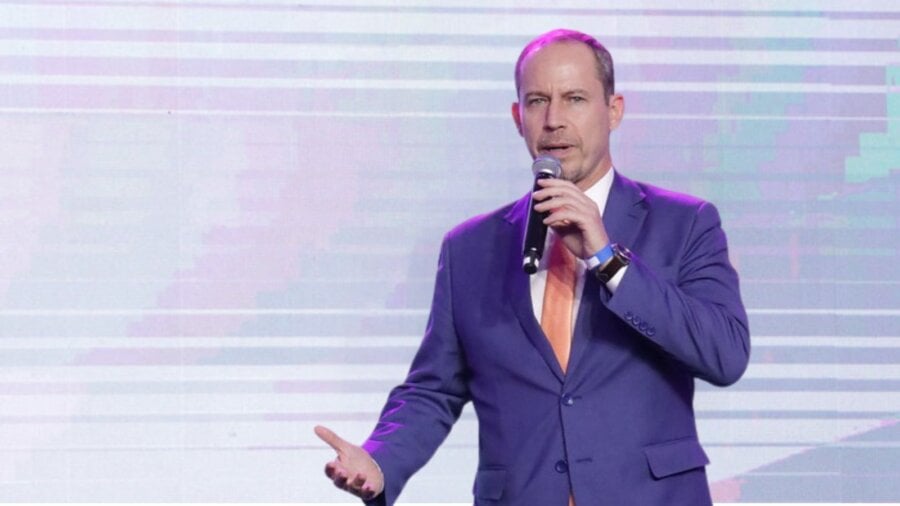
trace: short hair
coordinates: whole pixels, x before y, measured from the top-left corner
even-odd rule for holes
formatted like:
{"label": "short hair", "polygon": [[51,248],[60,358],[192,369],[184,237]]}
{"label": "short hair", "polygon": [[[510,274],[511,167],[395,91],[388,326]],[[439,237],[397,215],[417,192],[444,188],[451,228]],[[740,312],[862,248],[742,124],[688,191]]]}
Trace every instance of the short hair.
{"label": "short hair", "polygon": [[573,42],[586,44],[592,51],[595,57],[598,76],[603,86],[605,102],[609,103],[609,99],[614,93],[614,69],[612,57],[608,50],[592,36],[578,31],[566,29],[556,29],[536,37],[525,46],[519,56],[515,68],[515,80],[517,96],[520,91],[522,68],[527,58],[542,48],[557,42]]}

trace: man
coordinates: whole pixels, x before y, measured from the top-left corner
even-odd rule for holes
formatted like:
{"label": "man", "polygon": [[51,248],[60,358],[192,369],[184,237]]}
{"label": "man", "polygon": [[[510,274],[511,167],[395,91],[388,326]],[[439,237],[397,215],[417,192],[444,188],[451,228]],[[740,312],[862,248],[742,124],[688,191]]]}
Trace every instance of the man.
{"label": "man", "polygon": [[704,466],[709,462],[697,439],[693,408],[694,377],[722,386],[735,382],[747,367],[750,346],[747,321],[717,211],[706,202],[629,180],[612,169],[609,135],[621,122],[625,100],[615,93],[612,59],[593,37],[567,30],[554,30],[535,39],[523,49],[516,67],[518,102],[512,106],[512,117],[532,156],[550,155],[562,161],[561,178],[544,180],[534,196],[536,211],[547,212],[548,252],[534,277],[522,272],[522,246],[529,201],[528,196],[493,213],[471,219],[450,232],[443,243],[428,328],[405,382],[392,391],[377,428],[361,448],[350,444],[322,426],[315,431],[339,453],[325,468],[334,484],[376,504],[393,504],[408,478],[427,461],[445,437],[467,401],[473,401],[479,424],[479,464],[474,486],[475,504],[556,506],[633,505],[710,505],[711,501]]}

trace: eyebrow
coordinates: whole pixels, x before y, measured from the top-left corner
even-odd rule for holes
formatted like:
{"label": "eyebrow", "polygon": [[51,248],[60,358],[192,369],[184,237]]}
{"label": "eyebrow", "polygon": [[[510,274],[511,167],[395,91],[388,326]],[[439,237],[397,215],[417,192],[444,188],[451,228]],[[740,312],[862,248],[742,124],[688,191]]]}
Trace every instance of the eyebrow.
{"label": "eyebrow", "polygon": [[[568,90],[562,93],[563,96],[567,96],[576,94],[587,95],[591,94],[585,89],[579,88],[575,88],[577,89]],[[536,96],[543,97],[549,96],[548,94],[542,91],[528,91],[522,96],[525,98]]]}

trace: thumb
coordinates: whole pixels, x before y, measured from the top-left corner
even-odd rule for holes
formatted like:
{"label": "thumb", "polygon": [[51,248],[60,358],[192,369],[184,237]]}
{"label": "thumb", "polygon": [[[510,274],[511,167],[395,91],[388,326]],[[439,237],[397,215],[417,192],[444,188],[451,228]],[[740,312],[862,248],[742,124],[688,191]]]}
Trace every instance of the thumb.
{"label": "thumb", "polygon": [[326,443],[339,453],[344,453],[350,445],[350,444],[335,433],[329,429],[323,426],[316,426],[314,429],[315,434],[323,441]]}

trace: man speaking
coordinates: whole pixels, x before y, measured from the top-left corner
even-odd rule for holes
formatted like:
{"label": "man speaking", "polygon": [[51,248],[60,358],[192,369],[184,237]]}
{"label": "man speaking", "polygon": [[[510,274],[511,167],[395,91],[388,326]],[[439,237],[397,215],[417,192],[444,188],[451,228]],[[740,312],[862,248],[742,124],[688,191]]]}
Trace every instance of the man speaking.
{"label": "man speaking", "polygon": [[[695,377],[723,387],[736,381],[748,365],[750,346],[747,319],[740,297],[737,274],[729,263],[726,240],[716,209],[708,202],[627,179],[613,168],[609,146],[610,133],[623,119],[624,99],[615,93],[613,65],[609,52],[591,36],[570,30],[554,30],[531,41],[521,52],[515,73],[518,101],[512,105],[512,117],[533,158],[562,164],[560,176],[538,178],[535,192],[496,211],[467,221],[448,233],[442,245],[428,328],[404,383],[391,392],[375,431],[361,447],[348,443],[323,426],[315,432],[339,453],[325,468],[334,484],[374,504],[393,505],[408,479],[434,454],[467,402],[473,402],[479,425],[479,460],[474,486],[475,504],[540,506],[711,505],[705,467],[709,461],[698,441],[692,402]],[[523,245],[531,208],[549,229],[543,254],[533,275],[523,271]]]}

